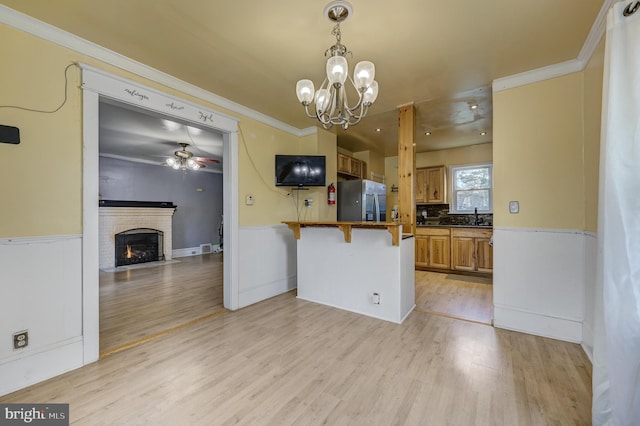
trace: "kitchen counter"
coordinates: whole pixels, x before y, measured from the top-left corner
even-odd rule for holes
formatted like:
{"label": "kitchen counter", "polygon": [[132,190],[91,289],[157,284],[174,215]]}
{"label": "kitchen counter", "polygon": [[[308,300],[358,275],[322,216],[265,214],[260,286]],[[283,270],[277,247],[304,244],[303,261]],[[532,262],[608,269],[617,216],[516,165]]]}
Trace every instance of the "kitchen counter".
{"label": "kitchen counter", "polygon": [[493,225],[449,225],[435,224],[437,225],[426,224],[422,225],[418,224],[417,227],[439,228],[463,228],[484,229],[493,229]]}
{"label": "kitchen counter", "polygon": [[413,235],[402,233],[403,225],[391,222],[376,223],[370,222],[284,222],[295,234],[297,255],[297,297],[306,300],[401,324],[415,306],[415,280],[414,263],[415,255]]}
{"label": "kitchen counter", "polygon": [[386,229],[392,236],[392,244],[396,246],[400,245],[400,240],[411,237],[411,233],[404,233],[404,224],[392,222],[372,222],[322,221],[299,222],[295,221],[284,221],[293,232],[296,239],[300,239],[300,229],[307,227],[336,227],[344,233],[344,241],[350,244],[352,236],[352,231],[357,228],[364,229]]}

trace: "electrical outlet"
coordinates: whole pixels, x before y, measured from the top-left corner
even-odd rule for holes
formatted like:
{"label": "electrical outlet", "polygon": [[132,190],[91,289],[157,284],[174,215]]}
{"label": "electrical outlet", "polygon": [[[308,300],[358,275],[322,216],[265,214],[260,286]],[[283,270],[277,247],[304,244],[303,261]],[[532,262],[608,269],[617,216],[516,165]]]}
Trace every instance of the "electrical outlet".
{"label": "electrical outlet", "polygon": [[305,199],[304,202],[305,202],[305,206],[307,207],[311,207],[313,203],[313,199]]}
{"label": "electrical outlet", "polygon": [[380,304],[380,294],[376,292],[375,291],[372,295],[372,296],[371,300],[373,304]]}
{"label": "electrical outlet", "polygon": [[13,340],[14,350],[19,349],[23,349],[28,346],[28,330],[24,330],[13,334]]}

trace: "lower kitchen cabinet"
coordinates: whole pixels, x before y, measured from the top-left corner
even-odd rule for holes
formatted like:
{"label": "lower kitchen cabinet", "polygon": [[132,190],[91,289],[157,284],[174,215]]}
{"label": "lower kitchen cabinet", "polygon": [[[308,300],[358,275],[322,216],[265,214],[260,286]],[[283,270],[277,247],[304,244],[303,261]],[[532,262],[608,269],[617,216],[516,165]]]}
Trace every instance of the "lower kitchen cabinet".
{"label": "lower kitchen cabinet", "polygon": [[439,228],[417,228],[415,238],[415,262],[417,267],[441,269],[451,269],[450,254],[450,233],[449,229]]}
{"label": "lower kitchen cabinet", "polygon": [[451,234],[452,269],[463,271],[492,273],[493,269],[493,255],[491,246],[489,243],[493,231],[485,229],[461,228],[459,229],[452,229]]}
{"label": "lower kitchen cabinet", "polygon": [[490,243],[490,238],[477,238],[475,244],[477,267],[477,272],[487,272],[491,273],[493,270],[493,249]]}
{"label": "lower kitchen cabinet", "polygon": [[474,238],[470,237],[456,236],[452,238],[452,261],[453,259],[452,269],[466,271],[475,271],[475,243]]}

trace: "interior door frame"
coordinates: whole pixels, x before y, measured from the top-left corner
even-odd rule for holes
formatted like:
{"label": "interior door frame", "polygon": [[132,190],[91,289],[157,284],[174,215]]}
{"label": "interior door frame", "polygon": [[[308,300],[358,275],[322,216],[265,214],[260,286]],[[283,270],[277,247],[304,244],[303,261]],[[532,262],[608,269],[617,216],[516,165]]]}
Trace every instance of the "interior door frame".
{"label": "interior door frame", "polygon": [[82,70],[83,103],[82,107],[83,141],[82,157],[83,161],[82,215],[83,219],[82,272],[82,309],[83,365],[99,360],[99,241],[98,232],[99,210],[99,105],[101,97],[132,105],[173,118],[195,123],[201,127],[206,127],[221,133],[223,137],[223,224],[224,246],[223,267],[223,291],[224,307],[232,311],[239,308],[238,204],[238,120],[208,108],[93,67],[85,64],[79,64]]}

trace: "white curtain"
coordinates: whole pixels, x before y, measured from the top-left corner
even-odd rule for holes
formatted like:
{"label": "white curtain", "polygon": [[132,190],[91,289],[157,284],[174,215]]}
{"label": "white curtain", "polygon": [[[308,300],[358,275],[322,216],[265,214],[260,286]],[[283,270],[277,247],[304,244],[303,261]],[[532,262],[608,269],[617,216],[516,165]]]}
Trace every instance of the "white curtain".
{"label": "white curtain", "polygon": [[[640,1],[616,3],[609,11],[607,23],[600,164],[600,181],[598,243],[598,274],[597,278],[594,335],[593,397],[593,425],[640,425]],[[637,12],[627,16],[623,14],[625,8],[633,9],[638,4]]]}

